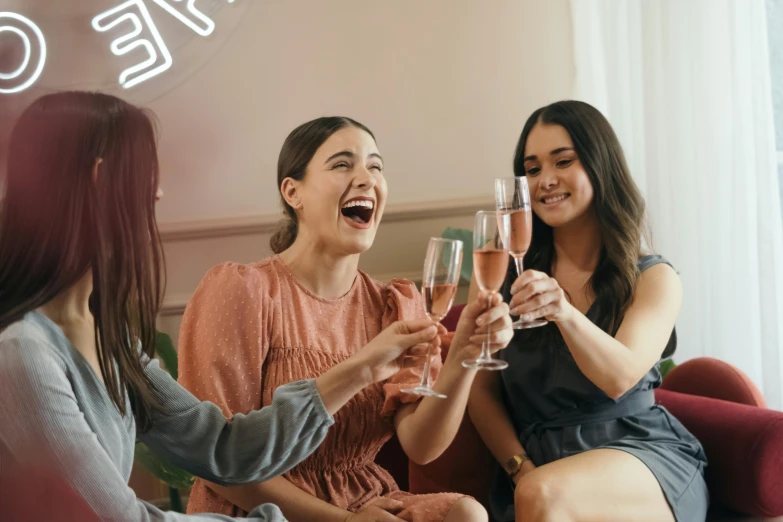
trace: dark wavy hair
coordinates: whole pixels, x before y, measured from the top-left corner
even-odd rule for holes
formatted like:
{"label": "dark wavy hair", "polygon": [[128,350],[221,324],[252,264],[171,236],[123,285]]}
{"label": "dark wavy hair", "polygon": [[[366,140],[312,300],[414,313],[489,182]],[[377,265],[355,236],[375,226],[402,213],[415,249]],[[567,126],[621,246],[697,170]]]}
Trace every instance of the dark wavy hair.
{"label": "dark wavy hair", "polygon": [[[161,406],[156,390],[144,371],[139,350],[150,357],[154,354],[155,324],[165,285],[165,263],[155,218],[155,202],[159,176],[155,124],[150,114],[118,98],[105,94],[86,92],[63,92],[40,97],[25,110],[12,131],[4,199],[0,216],[0,331],[67,290],[92,271],[93,289],[89,302],[95,323],[95,337],[101,374],[113,403],[123,416],[127,414],[126,390],[140,430],[148,430],[153,412]],[[101,159],[95,180],[92,173],[97,160]]]}
{"label": "dark wavy hair", "polygon": [[[530,116],[524,126],[516,148],[513,165],[515,176],[526,176],[524,162],[526,145],[529,134],[537,124],[559,125],[567,131],[574,145],[574,149],[592,184],[594,196],[591,208],[598,220],[602,242],[598,265],[589,281],[595,297],[593,308],[598,326],[611,335],[615,334],[627,310],[633,301],[635,284],[639,274],[638,262],[642,251],[642,239],[650,239],[645,217],[645,202],[630,173],[620,142],[608,121],[597,109],[584,102],[568,100],[557,102],[537,110]],[[553,229],[534,214],[532,242],[525,258],[525,266],[551,275],[556,256],[553,240]],[[550,335],[554,333],[554,325],[528,331],[531,337],[538,335]],[[675,350],[670,342],[663,356],[668,357]]]}
{"label": "dark wavy hair", "polygon": [[[277,185],[279,191],[283,182],[287,177],[298,181],[304,179],[307,166],[321,145],[336,132],[347,127],[356,127],[366,132],[375,140],[373,133],[364,125],[348,117],[334,116],[314,119],[299,126],[288,135],[279,154],[277,174]],[[281,193],[281,201],[284,209],[285,219],[270,239],[270,247],[274,253],[279,253],[289,248],[294,242],[298,233],[298,218],[293,208],[286,202]]]}

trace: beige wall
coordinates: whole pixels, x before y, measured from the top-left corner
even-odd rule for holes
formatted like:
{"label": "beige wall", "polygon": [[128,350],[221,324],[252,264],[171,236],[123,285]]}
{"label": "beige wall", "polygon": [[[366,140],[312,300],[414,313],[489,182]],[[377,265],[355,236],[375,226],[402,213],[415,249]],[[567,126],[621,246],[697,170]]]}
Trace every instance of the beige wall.
{"label": "beige wall", "polygon": [[525,118],[538,106],[570,95],[574,74],[567,0],[405,0],[383,1],[350,0],[256,1],[232,39],[209,65],[173,92],[150,104],[163,122],[162,159],[168,196],[159,209],[163,222],[268,213],[277,210],[276,157],[286,134],[300,123],[317,116],[335,114],[351,116],[368,125],[376,134],[386,165],[391,201],[398,203],[467,197],[492,193],[488,181],[509,171],[513,148]]}
{"label": "beige wall", "polygon": [[[277,155],[286,134],[298,124],[319,115],[342,114],[366,123],[376,134],[385,161],[391,202],[374,248],[363,257],[362,267],[379,278],[419,273],[425,241],[448,226],[470,227],[475,208],[491,206],[491,179],[509,174],[514,145],[526,116],[542,104],[572,96],[574,69],[568,0],[327,0],[240,0],[216,12],[217,30],[208,38],[196,37],[147,1],[175,60],[171,70],[136,88],[124,91],[116,87],[116,74],[132,62],[108,54],[109,37],[89,30],[89,17],[109,7],[106,0],[82,0],[52,9],[51,0],[0,0],[0,7],[12,8],[39,21],[53,51],[38,88],[12,98],[0,96],[0,114],[12,116],[35,95],[59,88],[99,88],[152,107],[160,119],[162,180],[166,195],[158,210],[169,263],[169,291],[162,326],[175,335],[182,306],[205,271],[220,260],[250,261],[268,255],[267,242],[278,208],[275,174]],[[0,122],[0,139],[8,131]]]}

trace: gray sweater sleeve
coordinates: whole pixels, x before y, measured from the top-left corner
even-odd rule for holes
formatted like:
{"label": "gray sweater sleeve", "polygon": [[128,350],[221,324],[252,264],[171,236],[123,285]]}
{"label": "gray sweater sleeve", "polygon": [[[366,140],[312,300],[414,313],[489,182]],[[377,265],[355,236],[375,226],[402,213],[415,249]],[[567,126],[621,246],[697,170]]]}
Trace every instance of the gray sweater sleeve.
{"label": "gray sweater sleeve", "polygon": [[[235,520],[215,514],[185,515],[161,511],[137,498],[88,424],[73,391],[64,361],[45,346],[27,340],[11,339],[0,343],[0,444],[18,465],[44,466],[61,476],[72,490],[83,498],[102,521],[154,522]],[[154,448],[181,462],[192,457],[196,463],[188,468],[216,477],[221,476],[236,480],[246,477],[258,477],[263,480],[293,465],[316,447],[333,421],[318,401],[312,381],[293,385],[278,396],[272,406],[236,422],[227,423],[216,406],[198,402],[173,382],[166,381],[160,391],[172,394],[167,412],[156,419],[156,428],[144,437]],[[280,522],[286,520],[275,506],[264,504],[249,514],[249,521]],[[157,380],[160,369],[150,368]],[[106,419],[110,424],[118,419]]]}
{"label": "gray sweater sleeve", "polygon": [[161,369],[157,360],[147,361],[146,372],[158,390],[166,410],[154,417],[152,429],[138,437],[157,453],[196,475],[221,485],[234,485],[268,480],[286,472],[306,458],[321,444],[334,421],[324,406],[314,380],[294,382],[277,388],[271,405],[245,415],[236,413],[228,422],[219,407],[212,403],[200,401],[170,377],[168,373]]}

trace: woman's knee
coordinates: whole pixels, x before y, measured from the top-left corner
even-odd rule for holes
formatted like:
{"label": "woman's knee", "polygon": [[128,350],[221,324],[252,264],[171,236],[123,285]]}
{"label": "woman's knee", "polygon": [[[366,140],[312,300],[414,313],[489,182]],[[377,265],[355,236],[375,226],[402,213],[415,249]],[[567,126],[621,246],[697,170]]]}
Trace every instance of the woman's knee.
{"label": "woman's knee", "polygon": [[[547,473],[530,473],[522,478],[516,486],[514,498],[516,514],[522,515],[522,521],[541,522],[552,520],[562,520],[566,512],[564,501],[564,492],[563,482]],[[518,515],[517,521],[521,519]]]}
{"label": "woman's knee", "polygon": [[443,522],[488,522],[488,515],[486,510],[480,503],[473,499],[466,497],[456,501],[449,511]]}

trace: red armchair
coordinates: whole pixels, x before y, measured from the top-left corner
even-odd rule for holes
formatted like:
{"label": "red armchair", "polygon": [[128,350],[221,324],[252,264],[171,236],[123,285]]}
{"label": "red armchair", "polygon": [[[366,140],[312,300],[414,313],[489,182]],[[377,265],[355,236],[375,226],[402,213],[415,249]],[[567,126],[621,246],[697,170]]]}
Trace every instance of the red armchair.
{"label": "red armchair", "polygon": [[[684,363],[670,372],[660,389],[656,391],[656,399],[681,421],[702,443],[709,461],[706,477],[714,505],[757,517],[775,517],[783,515],[783,413],[767,409],[763,398],[751,381],[733,366],[714,359],[702,358]],[[486,505],[488,489],[494,465],[494,461],[466,414],[455,440],[442,457],[424,467],[408,461],[395,438],[384,447],[376,460],[393,474],[402,488],[414,493],[454,491],[471,495]],[[455,307],[442,323],[452,331],[462,307]],[[710,520],[735,520],[730,514],[712,515]]]}

